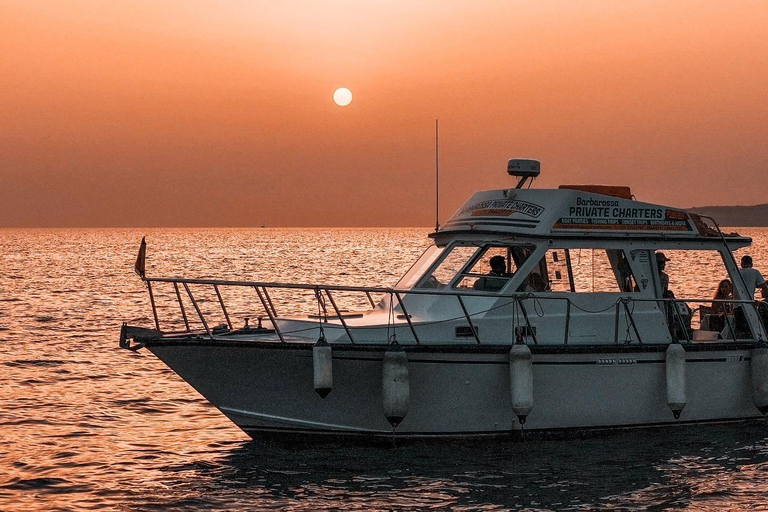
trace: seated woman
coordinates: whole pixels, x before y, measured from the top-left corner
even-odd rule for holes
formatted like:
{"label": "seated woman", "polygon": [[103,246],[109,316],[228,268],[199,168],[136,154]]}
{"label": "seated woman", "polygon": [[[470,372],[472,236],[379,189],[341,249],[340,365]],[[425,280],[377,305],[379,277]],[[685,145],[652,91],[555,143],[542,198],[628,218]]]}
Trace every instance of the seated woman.
{"label": "seated woman", "polygon": [[[713,298],[714,301],[723,300],[733,300],[733,287],[731,281],[728,279],[724,279],[719,283],[716,294]],[[712,307],[716,313],[723,314],[733,314],[733,304],[718,302],[713,302]]]}
{"label": "seated woman", "polygon": [[723,279],[718,285],[717,292],[713,298],[712,309],[717,316],[717,317],[710,319],[710,330],[722,331],[725,327],[727,322],[726,316],[733,314],[733,304],[722,302],[716,302],[722,300],[733,300],[733,287],[731,281],[728,279]]}

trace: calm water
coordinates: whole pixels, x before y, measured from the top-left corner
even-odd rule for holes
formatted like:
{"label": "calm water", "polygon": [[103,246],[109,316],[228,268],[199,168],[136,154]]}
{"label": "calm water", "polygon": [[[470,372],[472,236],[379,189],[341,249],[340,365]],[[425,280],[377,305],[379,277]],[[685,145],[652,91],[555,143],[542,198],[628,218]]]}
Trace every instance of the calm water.
{"label": "calm water", "polygon": [[[763,423],[628,432],[582,439],[514,442],[420,444],[401,447],[286,447],[251,441],[148,352],[130,353],[116,348],[121,321],[150,325],[148,297],[131,269],[142,234],[148,235],[149,274],[229,277],[296,282],[392,285],[426,246],[425,230],[379,229],[287,230],[0,230],[0,488],[0,510],[80,509],[99,508],[133,510],[205,508],[220,509],[370,509],[449,508],[459,510],[567,510],[620,509],[768,510],[768,427]],[[680,297],[697,291],[711,296],[718,271],[707,258],[682,261],[673,257],[668,270]],[[757,267],[768,271],[768,231],[743,229],[757,241],[753,253]],[[247,313],[248,304],[239,303],[235,315]]]}

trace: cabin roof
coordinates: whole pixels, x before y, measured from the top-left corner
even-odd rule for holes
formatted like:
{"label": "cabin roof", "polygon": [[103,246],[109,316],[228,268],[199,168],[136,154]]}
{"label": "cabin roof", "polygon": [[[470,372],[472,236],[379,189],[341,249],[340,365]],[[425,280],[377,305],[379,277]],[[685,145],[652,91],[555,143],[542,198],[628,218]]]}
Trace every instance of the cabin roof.
{"label": "cabin roof", "polygon": [[[558,189],[518,189],[481,191],[474,194],[434,235],[442,235],[463,232],[479,232],[511,236],[566,237],[578,236],[587,238],[626,237],[649,239],[705,239],[720,238],[720,233],[708,225],[698,216],[683,209],[633,200],[628,188],[619,187],[569,186]],[[751,239],[734,234],[723,235],[740,246],[748,244]],[[612,192],[595,194],[595,190]]]}

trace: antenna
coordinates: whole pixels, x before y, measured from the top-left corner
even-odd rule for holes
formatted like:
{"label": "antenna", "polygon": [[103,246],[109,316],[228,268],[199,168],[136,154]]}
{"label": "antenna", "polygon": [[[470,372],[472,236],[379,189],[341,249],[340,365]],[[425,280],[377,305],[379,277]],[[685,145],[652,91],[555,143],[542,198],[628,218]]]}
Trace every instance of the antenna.
{"label": "antenna", "polygon": [[439,128],[438,119],[436,119],[435,124],[435,148],[436,170],[435,186],[436,194],[436,200],[435,223],[435,231],[438,231],[440,226],[439,223]]}

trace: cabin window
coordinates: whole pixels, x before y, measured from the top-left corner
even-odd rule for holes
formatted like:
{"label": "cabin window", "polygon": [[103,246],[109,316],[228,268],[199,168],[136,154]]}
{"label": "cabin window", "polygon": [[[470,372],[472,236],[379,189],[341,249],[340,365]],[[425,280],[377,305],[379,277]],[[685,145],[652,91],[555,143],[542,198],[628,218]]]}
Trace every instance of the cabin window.
{"label": "cabin window", "polygon": [[612,293],[631,293],[639,290],[629,263],[623,250],[613,249],[574,248],[569,249],[550,249],[527,277],[520,290],[530,292],[564,292],[587,293],[607,292]]}
{"label": "cabin window", "polygon": [[489,292],[497,292],[501,290],[523,264],[534,250],[534,246],[526,245],[507,246],[489,245],[484,247],[473,259],[461,275],[456,285],[457,288]]}
{"label": "cabin window", "polygon": [[567,262],[567,253],[565,249],[549,249],[539,264],[529,275],[526,279],[522,291],[537,292],[551,291],[554,292],[568,292],[573,291],[572,279]]}
{"label": "cabin window", "polygon": [[571,249],[571,264],[575,289],[576,293],[594,293],[598,292],[629,293],[637,290],[631,270],[623,250],[614,249]]}
{"label": "cabin window", "polygon": [[404,289],[410,288],[416,283],[426,270],[430,268],[434,262],[438,259],[446,247],[439,247],[435,245],[430,245],[421,256],[411,267],[401,279],[395,284],[395,288]]}
{"label": "cabin window", "polygon": [[716,250],[670,250],[665,249],[660,250],[668,260],[663,271],[668,275],[669,283],[668,288],[673,291],[676,297],[712,299],[717,293],[718,287],[723,280],[730,280],[729,272],[725,266],[721,253]]}
{"label": "cabin window", "polygon": [[473,257],[481,249],[477,246],[454,246],[433,271],[431,274],[421,281],[419,288],[441,288],[447,286],[459,272]]}

